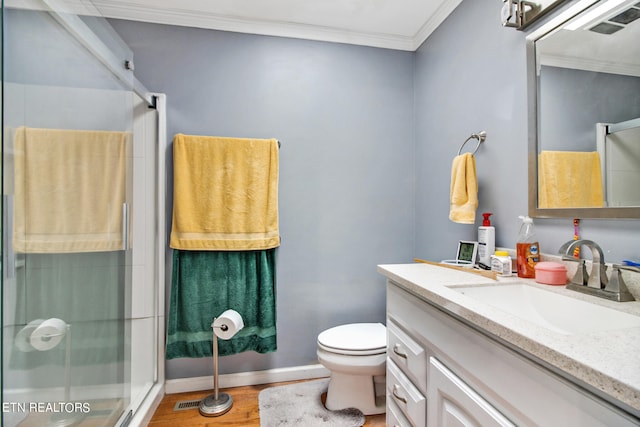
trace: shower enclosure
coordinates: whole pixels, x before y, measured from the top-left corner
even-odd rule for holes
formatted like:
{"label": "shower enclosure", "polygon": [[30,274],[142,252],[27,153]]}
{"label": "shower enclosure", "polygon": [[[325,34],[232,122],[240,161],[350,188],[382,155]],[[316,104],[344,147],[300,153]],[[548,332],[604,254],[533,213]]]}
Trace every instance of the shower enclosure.
{"label": "shower enclosure", "polygon": [[162,395],[163,357],[161,333],[163,329],[164,237],[164,158],[158,142],[164,139],[164,96],[147,92],[133,75],[133,55],[104,18],[97,16],[90,2],[60,2],[53,0],[3,2],[2,11],[2,100],[3,133],[2,138],[2,426],[120,426],[144,424],[152,407]]}

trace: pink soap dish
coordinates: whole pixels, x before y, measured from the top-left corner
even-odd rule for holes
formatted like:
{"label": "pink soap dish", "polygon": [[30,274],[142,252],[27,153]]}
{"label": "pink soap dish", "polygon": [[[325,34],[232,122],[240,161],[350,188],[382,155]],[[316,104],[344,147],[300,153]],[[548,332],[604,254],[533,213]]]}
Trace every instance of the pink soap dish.
{"label": "pink soap dish", "polygon": [[535,265],[535,281],[542,284],[555,285],[565,285],[567,282],[567,269],[563,264],[556,262],[540,262]]}

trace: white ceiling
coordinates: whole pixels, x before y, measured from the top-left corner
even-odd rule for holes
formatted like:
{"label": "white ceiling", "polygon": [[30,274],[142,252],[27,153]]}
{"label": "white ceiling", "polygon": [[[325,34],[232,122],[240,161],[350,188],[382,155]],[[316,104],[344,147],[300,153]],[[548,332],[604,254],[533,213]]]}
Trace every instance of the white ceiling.
{"label": "white ceiling", "polygon": [[91,0],[93,7],[105,17],[249,33],[345,43],[412,51],[417,49],[423,42],[463,0]]}

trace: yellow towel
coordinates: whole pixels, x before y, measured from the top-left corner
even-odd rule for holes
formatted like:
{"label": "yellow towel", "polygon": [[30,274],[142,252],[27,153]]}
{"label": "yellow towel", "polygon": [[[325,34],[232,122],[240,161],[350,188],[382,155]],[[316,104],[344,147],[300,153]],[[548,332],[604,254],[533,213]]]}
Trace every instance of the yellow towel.
{"label": "yellow towel", "polygon": [[475,215],[478,204],[477,192],[478,190],[475,159],[471,153],[465,153],[454,157],[452,164],[451,182],[450,193],[450,210],[449,219],[454,222],[465,224],[475,224]]}
{"label": "yellow towel", "polygon": [[92,252],[119,250],[123,249],[122,234],[122,215],[125,199],[127,162],[130,134],[122,132],[41,129],[22,127],[17,130],[14,141],[15,149],[15,184],[13,246],[17,252],[40,253]]}
{"label": "yellow towel", "polygon": [[601,167],[599,154],[594,152],[542,151],[539,157],[538,190],[538,208],[600,207],[604,205]]}
{"label": "yellow towel", "polygon": [[170,245],[173,249],[195,250],[259,250],[277,247],[280,243],[278,223],[278,169],[279,165],[277,139],[250,139],[183,135],[179,134],[174,137],[174,195],[173,218]]}

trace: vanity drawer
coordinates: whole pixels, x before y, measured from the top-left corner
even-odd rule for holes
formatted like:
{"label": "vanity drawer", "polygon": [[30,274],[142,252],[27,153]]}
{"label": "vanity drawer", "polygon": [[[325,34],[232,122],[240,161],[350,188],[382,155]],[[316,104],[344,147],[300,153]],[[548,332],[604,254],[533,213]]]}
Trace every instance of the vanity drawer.
{"label": "vanity drawer", "polygon": [[401,371],[389,357],[387,360],[387,377],[386,381],[387,393],[387,400],[396,404],[414,427],[426,427],[426,398],[411,382]]}
{"label": "vanity drawer", "polygon": [[387,405],[386,416],[386,426],[389,427],[414,427],[407,419],[402,412],[398,407],[393,401],[388,401]]}
{"label": "vanity drawer", "polygon": [[388,355],[411,381],[414,383],[423,394],[427,392],[427,371],[428,361],[426,349],[413,339],[390,320],[387,322],[388,340]]}

